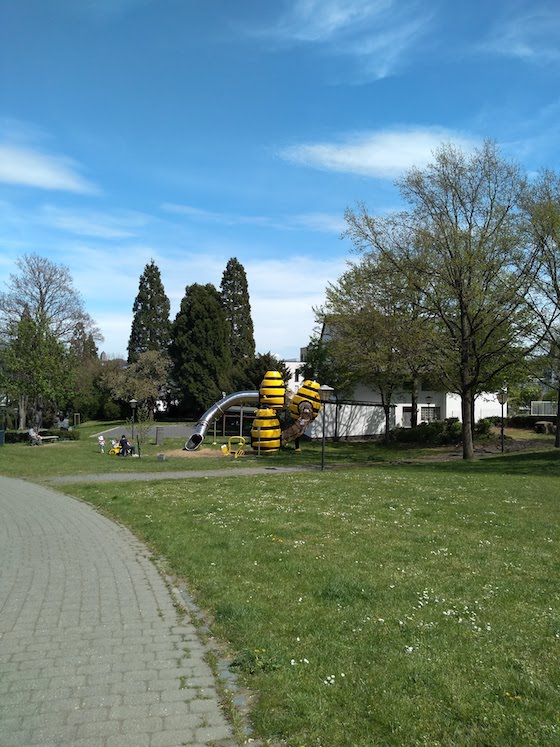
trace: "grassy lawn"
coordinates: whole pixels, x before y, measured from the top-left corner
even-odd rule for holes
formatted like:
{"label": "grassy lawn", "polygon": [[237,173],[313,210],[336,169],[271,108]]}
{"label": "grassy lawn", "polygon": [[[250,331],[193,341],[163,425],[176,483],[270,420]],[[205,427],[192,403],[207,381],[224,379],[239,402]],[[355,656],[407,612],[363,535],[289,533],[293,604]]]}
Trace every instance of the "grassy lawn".
{"label": "grassy lawn", "polygon": [[[237,460],[232,456],[225,457],[219,448],[229,440],[219,436],[215,445],[211,436],[206,437],[200,450],[193,452],[184,452],[185,438],[166,438],[163,446],[157,446],[152,438],[142,446],[141,459],[122,458],[109,455],[110,443],[107,439],[104,455],[100,454],[97,443],[97,434],[115,426],[124,432],[129,430],[120,422],[108,423],[90,423],[80,426],[81,440],[46,443],[39,447],[31,447],[26,444],[7,444],[0,449],[0,474],[17,477],[25,476],[38,481],[68,474],[77,475],[186,471],[213,469],[241,469],[245,467],[268,466],[318,466],[321,461],[321,444],[305,441],[302,446],[302,454],[295,454],[292,446],[279,453],[259,456],[246,446],[246,455]],[[340,442],[326,444],[326,464],[358,464],[415,458],[424,455],[449,453],[449,449],[422,449],[395,445],[389,448],[375,442],[357,443]],[[167,455],[165,461],[157,460],[160,453]]]}
{"label": "grassy lawn", "polygon": [[[229,645],[234,672],[258,695],[251,713],[254,736],[296,747],[371,747],[375,745],[513,746],[560,744],[560,593],[559,589],[560,453],[551,449],[489,458],[471,463],[375,464],[382,453],[371,445],[355,447],[353,458],[339,445],[330,447],[326,461],[349,466],[295,473],[241,474],[183,480],[71,485],[65,491],[88,501],[129,526],[166,561],[168,571],[186,580],[197,602],[212,617],[212,632]],[[0,474],[18,474],[6,469],[6,457],[18,448],[31,452],[71,454],[74,444],[56,444],[38,448],[5,446],[0,451]],[[320,460],[320,449],[305,446],[304,459]],[[220,456],[206,459],[206,466],[220,463],[235,467],[233,462]],[[32,467],[18,475],[37,479]],[[75,464],[72,456],[64,469],[71,474]],[[296,460],[294,454],[282,454],[277,459]],[[92,463],[109,458],[93,455]],[[368,468],[353,463],[370,461]]]}

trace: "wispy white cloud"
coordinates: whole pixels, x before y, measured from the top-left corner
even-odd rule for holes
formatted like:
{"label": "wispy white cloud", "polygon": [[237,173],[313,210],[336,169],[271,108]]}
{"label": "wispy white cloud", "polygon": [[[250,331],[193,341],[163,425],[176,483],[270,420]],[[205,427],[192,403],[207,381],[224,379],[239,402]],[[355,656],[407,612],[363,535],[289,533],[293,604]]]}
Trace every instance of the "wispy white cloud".
{"label": "wispy white cloud", "polygon": [[39,212],[38,218],[41,223],[53,228],[77,235],[111,240],[132,238],[138,235],[140,230],[146,226],[149,221],[149,216],[137,212],[123,211],[103,212],[70,210],[62,209],[52,205],[44,205]]}
{"label": "wispy white cloud", "polygon": [[534,7],[524,15],[509,16],[501,23],[493,28],[487,40],[481,45],[484,51],[509,57],[514,57],[530,63],[545,64],[557,62],[560,58],[560,48],[558,44],[558,39],[560,35],[560,6],[548,7]]}
{"label": "wispy white cloud", "polygon": [[384,179],[394,179],[402,175],[404,171],[414,166],[421,167],[433,160],[434,151],[444,142],[451,142],[469,151],[476,145],[475,140],[459,133],[441,128],[413,128],[400,130],[384,131],[358,135],[341,142],[310,143],[291,146],[281,151],[279,156],[298,165],[330,171],[341,172]]}
{"label": "wispy white cloud", "polygon": [[271,32],[281,37],[298,41],[321,42],[335,38],[348,33],[355,33],[356,29],[365,22],[385,14],[393,4],[391,0],[323,0],[294,0],[288,7],[275,28]]}
{"label": "wispy white cloud", "polygon": [[46,190],[55,190],[87,194],[94,194],[99,192],[98,188],[80,174],[78,164],[72,159],[65,156],[49,154],[39,150],[9,143],[0,144],[0,182],[14,184]]}
{"label": "wispy white cloud", "polygon": [[188,205],[171,203],[164,203],[161,207],[165,212],[183,215],[200,222],[213,223],[232,226],[237,225],[257,225],[261,226],[268,225],[269,219],[262,216],[250,216],[238,214],[207,210]]}
{"label": "wispy white cloud", "polygon": [[343,221],[340,216],[324,213],[314,212],[295,215],[286,215],[276,218],[268,216],[254,216],[207,210],[188,205],[169,203],[165,203],[161,207],[166,212],[185,216],[196,222],[215,224],[225,226],[254,226],[286,231],[286,230],[305,229],[318,232],[340,233]]}
{"label": "wispy white cloud", "polygon": [[431,26],[432,17],[425,7],[412,0],[331,0],[292,0],[275,24],[259,31],[260,35],[281,44],[313,44],[327,52],[356,59],[361,69],[361,78],[376,79],[388,76],[401,64],[404,56]]}
{"label": "wispy white cloud", "polygon": [[345,229],[346,225],[342,214],[338,215],[320,212],[313,212],[292,216],[291,221],[292,225],[314,231],[324,233],[331,233],[340,234]]}

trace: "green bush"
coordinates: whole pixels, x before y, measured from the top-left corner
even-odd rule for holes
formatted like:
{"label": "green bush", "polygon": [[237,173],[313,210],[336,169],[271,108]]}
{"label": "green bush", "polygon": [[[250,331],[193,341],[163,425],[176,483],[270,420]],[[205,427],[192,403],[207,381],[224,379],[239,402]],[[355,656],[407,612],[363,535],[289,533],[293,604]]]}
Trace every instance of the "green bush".
{"label": "green bush", "polygon": [[397,443],[423,445],[441,445],[454,444],[460,442],[462,437],[461,430],[461,424],[457,418],[450,418],[442,421],[433,421],[429,423],[422,423],[415,428],[396,428],[391,431],[391,440]]}
{"label": "green bush", "polygon": [[62,429],[55,429],[43,430],[41,431],[42,435],[54,435],[58,436],[62,440],[80,440],[80,433],[79,429],[73,428],[72,430]]}
{"label": "green bush", "polygon": [[27,443],[29,440],[28,432],[26,431],[7,430],[5,433],[5,443]]}
{"label": "green bush", "polygon": [[113,420],[118,419],[122,417],[121,408],[115,403],[111,401],[108,401],[103,404],[102,413],[103,419],[108,420]]}
{"label": "green bush", "polygon": [[555,422],[555,416],[540,416],[518,415],[508,418],[506,422],[509,427],[534,430],[535,422],[540,421]]}
{"label": "green bush", "polygon": [[490,435],[494,423],[492,418],[483,418],[475,423],[474,432],[475,436],[480,437],[486,437]]}
{"label": "green bush", "polygon": [[[68,430],[60,429],[41,430],[41,435],[49,435],[58,436],[62,440],[80,440],[80,433],[78,429]],[[27,430],[7,430],[5,433],[5,443],[29,443],[29,434]]]}

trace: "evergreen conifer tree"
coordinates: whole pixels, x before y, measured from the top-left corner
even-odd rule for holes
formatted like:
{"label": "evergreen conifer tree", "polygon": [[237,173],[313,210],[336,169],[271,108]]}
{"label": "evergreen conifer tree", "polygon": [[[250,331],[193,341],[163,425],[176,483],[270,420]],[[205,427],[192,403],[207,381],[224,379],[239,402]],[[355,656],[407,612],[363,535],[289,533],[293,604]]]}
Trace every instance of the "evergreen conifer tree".
{"label": "evergreen conifer tree", "polygon": [[245,270],[236,258],[231,258],[228,262],[222,277],[220,293],[228,330],[229,345],[233,368],[233,384],[235,389],[240,389],[246,387],[247,371],[251,366],[255,356],[255,348],[254,331],[247,280]]}
{"label": "evergreen conifer tree", "polygon": [[187,287],[178,313],[172,325],[172,340],[169,351],[173,364],[172,376],[183,411],[197,417],[222,397],[222,392],[231,392],[231,356],[228,341],[228,328],[219,293],[212,284],[194,284]]}
{"label": "evergreen conifer tree", "polygon": [[170,303],[164,291],[159,269],[152,259],[146,266],[139,280],[139,290],[133,305],[133,318],[128,346],[128,362],[132,363],[138,360],[138,356],[142,353],[151,350],[166,352],[170,341],[170,330],[171,324],[169,319]]}

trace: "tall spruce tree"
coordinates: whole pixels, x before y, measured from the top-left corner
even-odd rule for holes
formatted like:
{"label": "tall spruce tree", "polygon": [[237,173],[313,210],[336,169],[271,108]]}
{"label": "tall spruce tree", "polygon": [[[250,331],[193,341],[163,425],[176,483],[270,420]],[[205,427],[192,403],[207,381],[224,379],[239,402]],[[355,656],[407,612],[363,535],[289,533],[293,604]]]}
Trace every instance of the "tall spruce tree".
{"label": "tall spruce tree", "polygon": [[219,293],[212,284],[193,284],[187,287],[178,313],[172,325],[172,340],[169,351],[173,364],[172,376],[183,411],[190,415],[198,416],[211,405],[222,397],[222,392],[231,392],[231,357],[229,345],[228,328]]}
{"label": "tall spruce tree", "polygon": [[146,266],[139,280],[139,290],[133,305],[133,318],[128,346],[128,362],[133,363],[137,361],[140,354],[149,351],[167,352],[170,340],[170,331],[171,325],[169,317],[170,309],[170,303],[164,291],[159,269],[152,259]]}
{"label": "tall spruce tree", "polygon": [[221,280],[220,294],[227,325],[230,352],[233,368],[233,384],[236,389],[246,387],[247,371],[255,357],[255,348],[254,331],[247,280],[245,270],[236,258],[231,258],[227,264]]}

